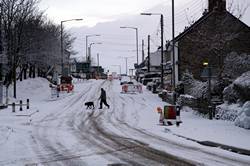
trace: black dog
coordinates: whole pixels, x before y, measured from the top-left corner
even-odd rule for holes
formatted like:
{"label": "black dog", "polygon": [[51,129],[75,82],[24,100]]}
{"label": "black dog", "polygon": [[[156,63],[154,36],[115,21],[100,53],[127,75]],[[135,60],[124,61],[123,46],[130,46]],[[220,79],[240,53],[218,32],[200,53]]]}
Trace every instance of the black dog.
{"label": "black dog", "polygon": [[85,109],[94,109],[95,107],[94,106],[94,102],[86,102],[85,105],[86,106],[88,107]]}

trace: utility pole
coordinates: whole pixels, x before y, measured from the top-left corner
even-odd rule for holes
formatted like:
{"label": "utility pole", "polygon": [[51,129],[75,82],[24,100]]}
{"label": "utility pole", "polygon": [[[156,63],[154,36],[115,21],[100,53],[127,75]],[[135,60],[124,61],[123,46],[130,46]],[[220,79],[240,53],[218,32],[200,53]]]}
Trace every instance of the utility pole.
{"label": "utility pole", "polygon": [[125,64],[126,62],[126,77],[127,75],[127,61],[128,57],[125,57],[125,62],[126,60]]}
{"label": "utility pole", "polygon": [[144,40],[142,40],[142,62],[143,62],[145,57],[144,50]]}
{"label": "utility pole", "polygon": [[163,81],[164,71],[163,64],[164,62],[163,57],[164,59],[163,52],[163,31],[164,33],[163,26],[164,28],[163,21],[163,14],[161,14],[161,86],[163,90],[164,88],[164,79]]}
{"label": "utility pole", "polygon": [[174,106],[176,103],[175,88],[175,83],[176,85],[175,80],[175,28],[174,23],[175,25],[174,14],[174,0],[172,0],[172,50],[173,56],[172,69],[173,85],[173,89],[174,93],[173,102]]}
{"label": "utility pole", "polygon": [[16,56],[14,53],[13,58],[13,97],[16,98]]}
{"label": "utility pole", "polygon": [[139,60],[138,57],[139,59],[138,55],[139,57],[138,53],[139,55],[138,48],[138,28],[136,28],[136,44],[137,58],[137,65],[139,65]]}
{"label": "utility pole", "polygon": [[97,74],[99,77],[99,53],[97,53],[97,64],[98,62]]}
{"label": "utility pole", "polygon": [[63,48],[64,50],[63,45],[63,21],[61,21],[60,28],[61,28],[60,35],[60,42],[61,50],[60,48],[61,54],[61,75],[63,76],[64,62],[64,53]]}
{"label": "utility pole", "polygon": [[150,35],[148,35],[148,72],[150,72]]}

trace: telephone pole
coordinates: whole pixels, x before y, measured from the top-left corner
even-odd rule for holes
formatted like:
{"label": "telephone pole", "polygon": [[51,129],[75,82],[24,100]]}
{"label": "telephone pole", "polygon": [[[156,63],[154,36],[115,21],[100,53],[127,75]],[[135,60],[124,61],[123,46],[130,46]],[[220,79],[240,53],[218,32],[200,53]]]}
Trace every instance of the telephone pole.
{"label": "telephone pole", "polygon": [[164,61],[163,58],[164,60],[163,52],[164,54],[163,49],[163,34],[164,32],[163,27],[164,29],[163,20],[163,14],[161,14],[161,88],[164,89],[164,78],[163,80],[164,76],[164,70],[163,65]]}
{"label": "telephone pole", "polygon": [[150,35],[148,35],[148,72],[150,72]]}
{"label": "telephone pole", "polygon": [[144,40],[142,40],[142,62],[143,62],[145,57],[144,50]]}
{"label": "telephone pole", "polygon": [[97,53],[97,62],[98,66],[97,70],[97,74],[99,77],[99,53]]}
{"label": "telephone pole", "polygon": [[175,80],[176,82],[175,77],[175,28],[174,23],[175,25],[174,14],[174,0],[172,0],[172,51],[173,55],[171,56],[173,56],[172,69],[172,74],[173,80],[172,78],[173,84],[173,91],[174,93],[173,102],[174,106],[176,103],[176,99],[175,88],[176,84],[175,86],[176,83]]}

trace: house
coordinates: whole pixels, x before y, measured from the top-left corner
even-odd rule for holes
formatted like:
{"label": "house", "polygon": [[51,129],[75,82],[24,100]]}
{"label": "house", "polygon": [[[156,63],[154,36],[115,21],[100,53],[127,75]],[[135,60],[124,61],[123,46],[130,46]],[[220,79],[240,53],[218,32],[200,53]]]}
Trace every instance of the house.
{"label": "house", "polygon": [[103,70],[102,66],[90,66],[90,62],[89,61],[85,62],[76,62],[78,61],[74,58],[70,60],[71,62],[70,61],[70,66],[71,74],[72,74],[77,77],[86,78],[96,78],[96,76],[102,76],[106,75],[104,73],[104,68]]}
{"label": "house", "polygon": [[[149,74],[156,73],[161,74],[161,47],[160,47],[154,52],[150,53],[149,57],[147,56],[136,68],[136,76],[140,78],[137,79],[140,81],[145,75],[145,74]],[[169,56],[166,55],[167,53],[166,49],[164,49],[163,60],[165,62],[170,60]],[[165,74],[166,65],[164,65],[164,72]]]}
{"label": "house", "polygon": [[86,78],[88,73],[90,72],[90,63],[88,62],[79,62],[74,58],[73,57],[70,61],[70,68],[71,74],[77,77]]}
{"label": "house", "polygon": [[[202,79],[201,76],[203,69],[204,69],[203,62],[208,62],[212,70],[214,76],[220,77],[223,71],[224,61],[229,53],[235,52],[239,55],[244,53],[250,56],[250,30],[249,26],[244,23],[234,16],[228,11],[226,9],[226,0],[208,0],[208,9],[204,12],[202,17],[189,27],[187,28],[175,38],[175,82],[178,83],[182,78],[183,72],[191,72],[196,79]],[[231,77],[236,77],[232,75]]]}

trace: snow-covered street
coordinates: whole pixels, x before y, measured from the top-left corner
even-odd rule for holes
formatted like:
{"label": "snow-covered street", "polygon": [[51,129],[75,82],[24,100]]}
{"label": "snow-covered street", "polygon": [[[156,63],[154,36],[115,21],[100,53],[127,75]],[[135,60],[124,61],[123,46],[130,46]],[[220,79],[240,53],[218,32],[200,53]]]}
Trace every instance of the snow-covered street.
{"label": "snow-covered street", "polygon": [[[183,138],[184,137],[200,141],[212,141],[249,150],[250,148],[250,135],[249,131],[235,126],[231,122],[227,122],[219,120],[212,120],[205,119],[194,114],[192,110],[186,109],[182,110],[181,114],[181,118],[183,122],[180,127],[174,126],[162,126],[158,125],[159,115],[156,111],[157,106],[163,106],[166,104],[156,95],[143,88],[143,93],[139,94],[122,94],[119,80],[110,81],[101,80],[75,81],[75,88],[73,94],[60,94],[59,99],[51,99],[49,84],[45,79],[39,78],[18,82],[18,87],[17,98],[25,100],[28,98],[32,101],[30,110],[18,111],[12,113],[11,107],[0,111],[0,165],[92,165],[99,166],[116,164],[133,165],[212,165],[250,165],[250,156],[235,153],[218,148],[203,146],[191,140]],[[107,93],[107,101],[111,108],[98,109],[99,105],[98,100],[101,88],[105,89]],[[86,109],[84,103],[89,101],[94,101],[95,105],[95,109]]]}

